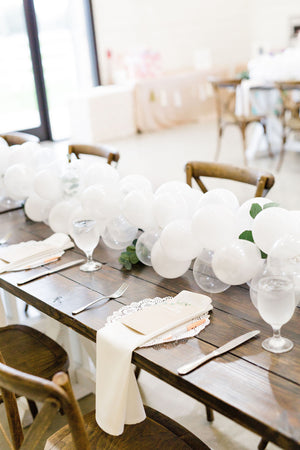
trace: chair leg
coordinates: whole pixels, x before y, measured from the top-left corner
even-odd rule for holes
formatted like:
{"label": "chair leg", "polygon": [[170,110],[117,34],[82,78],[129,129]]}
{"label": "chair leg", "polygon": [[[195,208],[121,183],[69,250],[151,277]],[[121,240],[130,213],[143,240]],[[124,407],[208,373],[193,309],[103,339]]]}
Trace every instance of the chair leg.
{"label": "chair leg", "polygon": [[208,423],[209,422],[213,422],[214,418],[214,413],[213,409],[212,409],[209,407],[205,405],[206,411],[206,415]]}
{"label": "chair leg", "polygon": [[271,149],[271,147],[267,132],[267,128],[266,123],[262,123],[263,128],[265,136],[266,136],[267,144],[267,146],[269,157],[274,157],[274,155]]}
{"label": "chair leg", "polygon": [[28,399],[26,399],[32,416],[34,420],[38,413],[38,409],[36,403],[34,401],[27,398]]}
{"label": "chair leg", "polygon": [[243,146],[244,165],[247,166],[248,164],[246,154],[246,125],[242,124],[241,126],[240,124],[240,129],[242,134]]}
{"label": "chair leg", "polygon": [[220,153],[221,145],[221,141],[223,133],[223,129],[221,125],[219,125],[218,136],[217,140],[217,144],[215,156],[214,160],[217,161],[219,157]]}
{"label": "chair leg", "polygon": [[258,450],[264,450],[266,447],[268,443],[268,440],[267,440],[263,438],[262,438],[259,443],[258,448]]}
{"label": "chair leg", "polygon": [[134,371],[136,380],[138,380],[138,378],[140,374],[141,369],[139,367],[135,367],[135,370]]}
{"label": "chair leg", "polygon": [[284,133],[282,140],[282,145],[279,157],[278,164],[276,169],[278,172],[281,168],[283,162],[285,150],[286,136]]}

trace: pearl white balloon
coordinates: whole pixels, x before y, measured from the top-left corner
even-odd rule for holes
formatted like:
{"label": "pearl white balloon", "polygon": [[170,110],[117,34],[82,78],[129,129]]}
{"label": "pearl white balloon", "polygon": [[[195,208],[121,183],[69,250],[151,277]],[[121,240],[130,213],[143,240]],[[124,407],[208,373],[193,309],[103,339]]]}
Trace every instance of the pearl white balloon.
{"label": "pearl white balloon", "polygon": [[39,222],[47,219],[51,206],[51,202],[48,201],[39,197],[36,193],[32,193],[27,199],[24,206],[25,213],[27,217],[33,221]]}
{"label": "pearl white balloon", "polygon": [[175,196],[168,192],[163,193],[159,193],[158,195],[155,195],[153,206],[154,218],[157,224],[162,228],[163,228],[169,223],[177,219],[187,219],[189,215],[189,209],[187,203],[182,195],[178,194]]}
{"label": "pearl white balloon", "polygon": [[168,257],[177,261],[185,261],[193,259],[198,255],[199,251],[199,247],[196,245],[194,237],[192,233],[190,221],[186,220],[175,220],[168,224],[163,230],[161,234],[160,241],[162,248],[164,252]]}
{"label": "pearl white balloon", "polygon": [[7,168],[4,177],[4,184],[8,195],[15,200],[21,200],[26,198],[32,193],[33,189],[33,180],[34,174],[33,170],[29,168],[23,164],[15,164]]}
{"label": "pearl white balloon", "polygon": [[191,260],[185,261],[176,261],[172,259],[167,257],[162,248],[159,239],[154,245],[151,252],[151,262],[154,270],[162,277],[171,279],[179,277],[183,275],[189,268]]}
{"label": "pearl white balloon", "polygon": [[119,188],[122,195],[124,198],[129,192],[138,190],[137,191],[145,193],[152,193],[152,185],[150,181],[145,177],[141,175],[129,175],[122,178],[119,183]]}
{"label": "pearl white balloon", "polygon": [[237,225],[239,232],[239,234],[246,230],[252,230],[253,224],[253,220],[254,220],[250,214],[250,211],[253,204],[256,203],[263,207],[265,204],[272,203],[272,200],[264,198],[265,197],[255,197],[257,198],[252,198],[243,203],[237,211],[236,214]]}
{"label": "pearl white balloon", "polygon": [[49,225],[51,229],[55,232],[59,232],[69,234],[70,228],[69,230],[69,225],[70,217],[77,205],[76,203],[67,201],[61,201],[54,206],[50,211],[49,216]]}
{"label": "pearl white balloon", "polygon": [[233,211],[236,211],[239,207],[239,202],[237,198],[234,193],[227,189],[217,188],[218,189],[213,189],[203,194],[198,204],[199,208],[210,205],[221,205],[225,206],[229,208]]}
{"label": "pearl white balloon", "polygon": [[213,250],[215,250],[227,244],[237,236],[235,216],[231,209],[225,206],[215,204],[217,205],[210,205],[200,208],[194,215],[192,219],[192,232],[195,239],[196,245]]}
{"label": "pearl white balloon", "polygon": [[61,198],[63,193],[61,180],[55,171],[51,169],[47,168],[42,170],[38,172],[34,179],[34,189],[37,194],[42,198],[53,201]]}
{"label": "pearl white balloon", "polygon": [[260,212],[254,219],[252,232],[254,241],[259,248],[264,252],[268,254],[271,248],[277,240],[287,233],[288,235],[293,228],[293,224],[291,222],[289,218],[289,212],[283,208],[277,207],[270,207]]}
{"label": "pearl white balloon", "polygon": [[262,264],[261,255],[259,250],[255,244],[245,240],[236,239],[222,248],[216,250],[212,259],[212,267],[217,277],[226,284],[237,285],[245,283],[251,279],[252,279],[256,272],[258,267]]}
{"label": "pearl white balloon", "polygon": [[84,180],[85,186],[90,186],[96,184],[100,184],[104,186],[112,186],[119,182],[119,174],[115,168],[108,164],[104,163],[97,163],[92,165],[87,168],[84,174]]}
{"label": "pearl white balloon", "polygon": [[121,206],[121,210],[126,219],[133,225],[143,230],[151,228],[155,226],[153,215],[153,198],[152,194],[148,194],[147,196],[144,192],[140,192],[135,190],[128,193],[123,200]]}
{"label": "pearl white balloon", "polygon": [[151,260],[151,252],[153,247],[155,243],[159,238],[160,234],[159,230],[155,229],[151,230],[149,230],[142,233],[137,240],[136,245],[136,254],[139,260],[144,264],[150,266],[152,265]]}
{"label": "pearl white balloon", "polygon": [[193,268],[193,275],[196,282],[201,289],[206,292],[213,293],[218,293],[222,292],[226,290],[230,287],[230,284],[225,283],[218,279],[212,268],[212,259],[214,252],[210,250],[203,248],[195,260]]}

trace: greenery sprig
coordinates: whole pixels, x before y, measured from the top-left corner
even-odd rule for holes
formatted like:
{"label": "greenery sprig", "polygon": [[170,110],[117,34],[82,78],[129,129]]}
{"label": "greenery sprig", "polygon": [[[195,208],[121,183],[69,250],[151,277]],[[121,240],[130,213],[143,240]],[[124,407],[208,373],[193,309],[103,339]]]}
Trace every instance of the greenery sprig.
{"label": "greenery sprig", "polygon": [[139,260],[136,254],[136,245],[137,239],[135,239],[132,243],[131,245],[126,248],[126,251],[122,252],[119,258],[119,262],[121,263],[126,270],[131,270],[133,265],[139,262]]}

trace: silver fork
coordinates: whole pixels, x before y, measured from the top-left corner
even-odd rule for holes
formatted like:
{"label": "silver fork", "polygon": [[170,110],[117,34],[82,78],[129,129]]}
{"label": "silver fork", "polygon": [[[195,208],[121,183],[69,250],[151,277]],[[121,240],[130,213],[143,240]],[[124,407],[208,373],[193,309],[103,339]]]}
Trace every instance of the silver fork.
{"label": "silver fork", "polygon": [[91,306],[101,301],[100,306],[106,303],[111,299],[116,299],[122,296],[127,289],[128,288],[128,284],[127,283],[123,283],[115,292],[109,295],[103,296],[99,298],[76,310],[72,311],[72,314],[75,315],[80,313],[84,311],[90,307]]}

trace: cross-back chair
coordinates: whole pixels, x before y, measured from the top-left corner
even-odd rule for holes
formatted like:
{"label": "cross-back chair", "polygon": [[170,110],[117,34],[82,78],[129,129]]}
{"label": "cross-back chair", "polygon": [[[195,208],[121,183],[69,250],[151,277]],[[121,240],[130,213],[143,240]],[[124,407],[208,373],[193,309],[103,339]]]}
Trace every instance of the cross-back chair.
{"label": "cross-back chair", "polygon": [[[149,450],[154,448],[160,450],[170,450],[209,449],[203,442],[177,423],[151,408],[146,408],[147,418],[141,424],[126,426],[124,433],[120,436],[112,436],[102,431],[95,421],[95,411],[91,412],[83,417],[78,404],[74,396],[70,382],[67,374],[62,372],[55,374],[52,381],[47,380],[18,371],[4,364],[2,357],[0,365],[0,384],[4,398],[10,433],[13,443],[13,448],[20,449],[33,450],[42,444],[46,437],[46,433],[56,414],[60,409],[65,413],[68,424],[48,438],[45,450],[68,449],[86,450],[107,449],[129,450],[138,449]],[[43,403],[41,410],[24,438],[23,430],[21,426],[14,393],[34,399]],[[7,442],[10,437],[6,434]]]}
{"label": "cross-back chair", "polygon": [[201,178],[202,177],[208,177],[228,179],[249,184],[256,186],[255,197],[261,197],[266,195],[275,183],[274,177],[271,173],[251,168],[238,167],[226,164],[210,162],[192,161],[187,163],[185,167],[187,184],[192,187],[192,180],[194,179],[200,188],[204,193],[208,191]]}
{"label": "cross-back chair", "polygon": [[246,150],[246,130],[249,124],[254,123],[259,123],[261,124],[268,143],[268,151],[270,156],[273,156],[270,146],[267,134],[267,126],[266,128],[267,117],[263,115],[237,115],[235,111],[236,105],[236,98],[237,88],[240,86],[242,79],[220,79],[210,78],[209,80],[212,84],[215,95],[216,102],[218,129],[218,135],[215,159],[217,161],[219,157],[221,145],[221,141],[226,125],[236,125],[240,130],[242,135],[244,164],[247,165]]}
{"label": "cross-back chair", "polygon": [[118,152],[112,147],[105,145],[95,145],[75,144],[70,144],[68,148],[69,161],[73,152],[79,160],[80,154],[93,155],[105,158],[107,159],[107,163],[111,165],[113,163],[117,164],[119,160],[120,156]]}
{"label": "cross-back chair", "polygon": [[[276,85],[279,91],[281,97],[282,103],[282,107],[280,117],[282,125],[282,140],[280,153],[277,168],[278,172],[282,165],[284,157],[285,151],[285,145],[288,137],[291,132],[300,132],[300,118],[299,114],[300,110],[300,80],[298,81],[287,81],[277,82]],[[298,94],[298,98],[294,98],[296,91]]]}
{"label": "cross-back chair", "polygon": [[9,146],[16,145],[20,145],[27,142],[39,143],[40,139],[36,136],[28,133],[20,132],[11,132],[13,133],[1,134],[0,133],[0,137],[4,139],[8,144]]}

